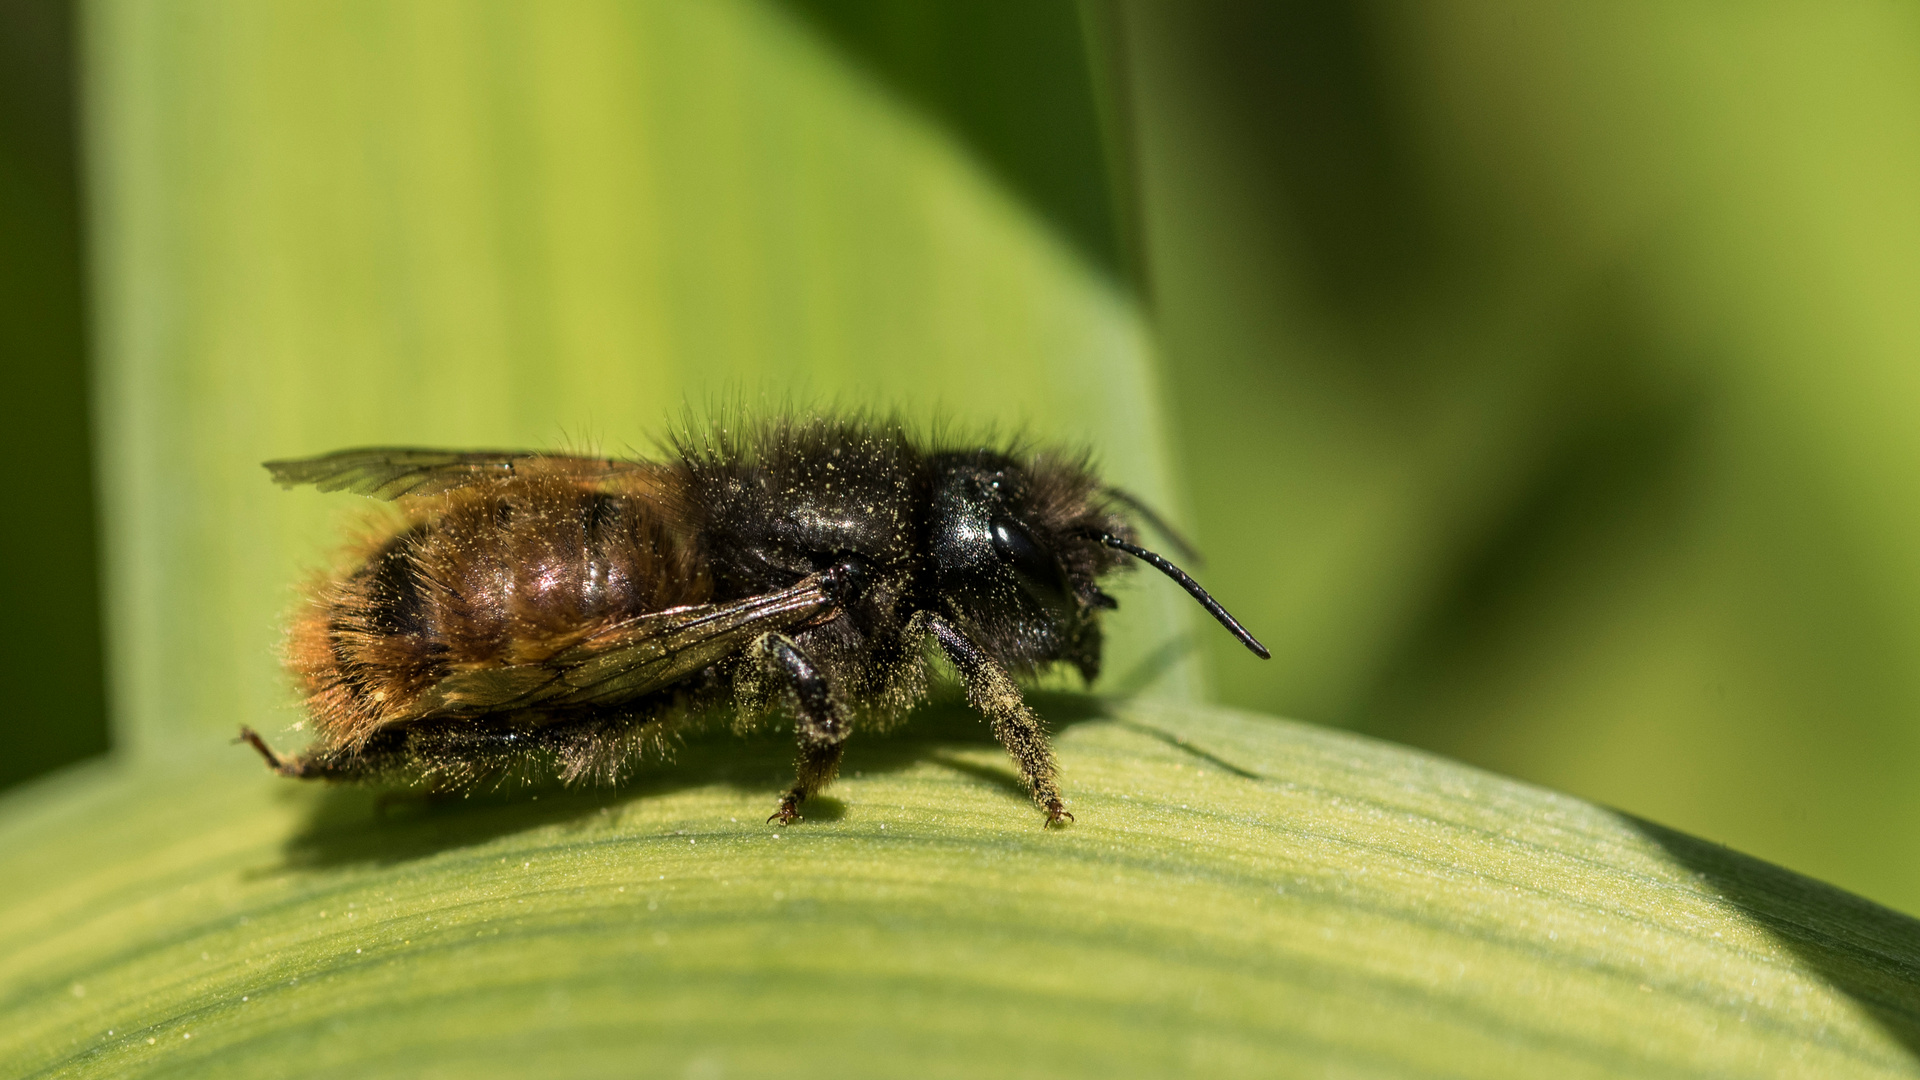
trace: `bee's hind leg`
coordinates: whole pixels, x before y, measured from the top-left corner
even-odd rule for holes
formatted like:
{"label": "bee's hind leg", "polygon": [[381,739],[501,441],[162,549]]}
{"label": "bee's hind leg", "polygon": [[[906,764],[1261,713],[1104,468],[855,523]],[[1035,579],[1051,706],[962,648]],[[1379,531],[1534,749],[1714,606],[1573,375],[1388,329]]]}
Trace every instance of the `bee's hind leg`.
{"label": "bee's hind leg", "polygon": [[234,742],[248,744],[256,750],[275,773],[282,776],[301,779],[353,780],[362,778],[362,772],[349,768],[343,768],[340,764],[306,754],[282,755],[273,750],[260,734],[244,724]]}
{"label": "bee's hind leg", "polygon": [[274,772],[285,777],[305,778],[317,775],[316,771],[309,768],[307,762],[299,755],[282,756],[273,750],[259,733],[250,727],[243,725],[235,741],[249,744],[258,752]]}
{"label": "bee's hind leg", "polygon": [[791,692],[796,708],[796,735],[799,746],[795,785],[782,797],[779,807],[767,820],[784,825],[799,817],[800,804],[832,781],[837,773],[851,725],[825,674],[793,641],[780,634],[766,634],[755,644],[769,675]]}

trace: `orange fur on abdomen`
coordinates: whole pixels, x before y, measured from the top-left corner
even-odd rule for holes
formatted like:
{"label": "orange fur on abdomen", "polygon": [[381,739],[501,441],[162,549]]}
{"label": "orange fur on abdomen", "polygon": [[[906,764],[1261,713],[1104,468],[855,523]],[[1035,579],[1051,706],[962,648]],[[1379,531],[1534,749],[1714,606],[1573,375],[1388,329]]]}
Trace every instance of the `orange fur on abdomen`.
{"label": "orange fur on abdomen", "polygon": [[537,664],[634,615],[710,600],[713,589],[689,540],[656,490],[604,490],[565,476],[533,475],[466,487],[408,507],[405,527],[368,544],[353,570],[318,583],[289,631],[288,663],[303,687],[322,747],[360,744],[383,726],[408,720],[416,697],[450,673],[478,668]]}

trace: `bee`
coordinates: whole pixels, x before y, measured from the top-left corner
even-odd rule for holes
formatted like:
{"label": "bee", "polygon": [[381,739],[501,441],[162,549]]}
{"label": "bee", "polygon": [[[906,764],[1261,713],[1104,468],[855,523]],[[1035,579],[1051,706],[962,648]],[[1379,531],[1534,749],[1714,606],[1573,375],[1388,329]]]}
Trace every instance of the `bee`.
{"label": "bee", "polygon": [[279,775],[304,779],[405,782],[448,793],[527,775],[612,783],[691,718],[731,705],[743,727],[790,714],[798,742],[796,777],[768,820],[786,824],[835,776],[854,727],[892,722],[928,692],[930,654],[941,653],[1014,762],[1048,825],[1070,822],[1046,731],[1014,680],[1065,663],[1091,684],[1101,668],[1101,614],[1118,606],[1099,582],[1138,559],[1174,580],[1260,658],[1270,653],[1182,569],[1139,544],[1128,514],[1165,529],[1139,501],[1099,481],[1085,458],[1018,446],[945,448],[926,444],[896,420],[817,415],[776,417],[741,429],[685,428],[655,461],[538,453],[369,448],[264,464],[275,481],[396,501],[399,520],[351,549],[345,570],[315,582],[290,623],[284,656],[312,721],[314,742],[300,755],[279,755],[251,728],[240,733]]}

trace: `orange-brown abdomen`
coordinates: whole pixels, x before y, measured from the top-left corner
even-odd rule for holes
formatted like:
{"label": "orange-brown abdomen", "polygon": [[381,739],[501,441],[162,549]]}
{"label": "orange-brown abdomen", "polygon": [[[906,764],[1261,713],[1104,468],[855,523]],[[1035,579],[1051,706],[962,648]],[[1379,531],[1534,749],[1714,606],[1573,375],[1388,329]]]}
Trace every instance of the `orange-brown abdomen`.
{"label": "orange-brown abdomen", "polygon": [[468,486],[407,508],[407,526],[369,545],[356,568],[319,584],[290,629],[288,660],[306,695],[320,748],[359,745],[380,728],[418,718],[422,693],[453,673],[540,663],[635,615],[707,601],[713,591],[699,552],[660,495],[660,477],[615,490],[565,475],[533,475]]}

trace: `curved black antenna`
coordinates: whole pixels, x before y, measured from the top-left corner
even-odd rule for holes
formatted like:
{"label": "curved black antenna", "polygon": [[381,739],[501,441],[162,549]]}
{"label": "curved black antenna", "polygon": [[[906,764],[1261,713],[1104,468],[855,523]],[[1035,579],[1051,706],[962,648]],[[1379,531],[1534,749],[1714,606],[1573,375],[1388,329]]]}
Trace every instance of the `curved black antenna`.
{"label": "curved black antenna", "polygon": [[1218,621],[1232,633],[1256,655],[1263,659],[1271,659],[1271,653],[1255,638],[1196,581],[1172,562],[1151,551],[1104,533],[1088,533],[1089,537],[1104,545],[1134,556],[1176,581]]}
{"label": "curved black antenna", "polygon": [[1109,486],[1103,489],[1103,494],[1112,501],[1120,504],[1137,515],[1156,532],[1163,536],[1175,550],[1178,555],[1197,568],[1206,562],[1199,552],[1161,516],[1142,500],[1124,489]]}

